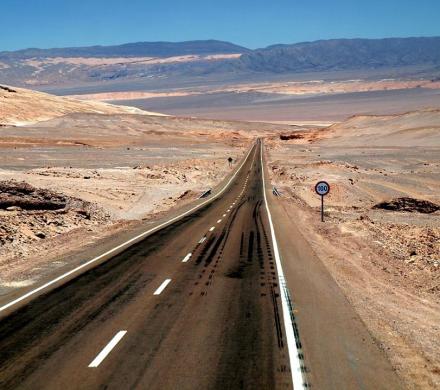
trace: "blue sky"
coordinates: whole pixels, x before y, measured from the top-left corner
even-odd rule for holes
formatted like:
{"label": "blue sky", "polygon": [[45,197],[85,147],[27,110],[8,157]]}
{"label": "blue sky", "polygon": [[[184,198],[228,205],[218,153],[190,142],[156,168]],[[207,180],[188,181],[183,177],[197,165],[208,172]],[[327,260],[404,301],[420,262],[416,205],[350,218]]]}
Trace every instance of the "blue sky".
{"label": "blue sky", "polygon": [[50,47],[83,46],[98,44],[106,45],[140,41],[176,41],[200,39],[215,39],[226,40],[252,48],[262,47],[275,43],[291,43],[321,39],[363,37],[370,38],[409,36],[440,36],[440,0],[218,0],[157,0],[153,1],[139,0],[0,0],[1,27],[0,32],[0,51],[32,47],[46,48]]}

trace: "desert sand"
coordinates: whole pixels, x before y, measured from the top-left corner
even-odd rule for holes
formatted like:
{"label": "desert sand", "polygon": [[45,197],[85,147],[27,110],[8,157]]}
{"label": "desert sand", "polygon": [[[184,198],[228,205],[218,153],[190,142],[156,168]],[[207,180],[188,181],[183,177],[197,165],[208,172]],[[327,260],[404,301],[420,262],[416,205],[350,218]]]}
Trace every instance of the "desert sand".
{"label": "desert sand", "polygon": [[150,113],[136,108],[117,106],[106,103],[98,102],[89,102],[78,100],[73,98],[57,97],[44,93],[32,91],[24,89],[0,85],[0,100],[1,104],[0,119],[0,126],[31,124],[61,116],[72,112],[90,113],[113,114],[132,113],[148,115],[163,115],[156,113]]}

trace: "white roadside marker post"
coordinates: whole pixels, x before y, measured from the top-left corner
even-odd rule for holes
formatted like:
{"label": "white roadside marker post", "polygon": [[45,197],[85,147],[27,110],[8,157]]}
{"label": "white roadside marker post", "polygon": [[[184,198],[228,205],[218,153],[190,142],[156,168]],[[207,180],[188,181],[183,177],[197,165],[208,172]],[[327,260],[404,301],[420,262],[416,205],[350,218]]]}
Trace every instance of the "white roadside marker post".
{"label": "white roadside marker post", "polygon": [[328,194],[330,190],[330,185],[325,181],[319,181],[315,186],[315,192],[319,195],[321,196],[321,222],[324,222],[324,196]]}

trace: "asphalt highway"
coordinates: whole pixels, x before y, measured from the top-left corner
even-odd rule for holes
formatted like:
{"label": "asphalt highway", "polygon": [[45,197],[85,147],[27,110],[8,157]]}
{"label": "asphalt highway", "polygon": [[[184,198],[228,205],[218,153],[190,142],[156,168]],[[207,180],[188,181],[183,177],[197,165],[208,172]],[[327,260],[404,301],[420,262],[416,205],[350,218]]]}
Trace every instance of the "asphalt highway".
{"label": "asphalt highway", "polygon": [[267,220],[264,210],[259,149],[255,146],[236,179],[222,195],[211,203],[145,239],[104,263],[52,291],[41,295],[0,321],[0,389],[123,389],[292,388],[291,376],[277,273]]}
{"label": "asphalt highway", "polygon": [[[371,371],[353,368],[357,356],[346,356],[331,343],[326,346],[325,334],[316,338],[316,322],[313,314],[308,316],[305,328],[297,327],[289,288],[301,298],[302,285],[291,286],[284,280],[279,247],[274,235],[274,225],[269,209],[265,191],[261,142],[257,141],[234,178],[223,192],[210,202],[146,237],[121,252],[70,280],[50,286],[15,310],[12,303],[4,313],[0,312],[0,389],[280,389],[321,388],[371,388],[362,376],[357,383],[368,385],[340,387],[334,379],[336,371],[371,375]],[[314,348],[309,348],[311,357],[322,345],[327,357],[334,350],[340,354],[331,359],[307,361],[301,341],[302,331]],[[378,388],[396,388],[394,373],[387,371],[381,375]],[[325,313],[315,318],[323,321],[326,312],[315,302],[312,310]],[[385,358],[378,352],[374,364],[388,364]],[[343,324],[333,331],[343,340],[344,328]],[[313,386],[314,373],[308,367],[329,375],[315,375],[317,386]],[[346,340],[356,345],[356,335]],[[353,349],[361,355],[363,347]],[[283,261],[289,257],[284,251]]]}

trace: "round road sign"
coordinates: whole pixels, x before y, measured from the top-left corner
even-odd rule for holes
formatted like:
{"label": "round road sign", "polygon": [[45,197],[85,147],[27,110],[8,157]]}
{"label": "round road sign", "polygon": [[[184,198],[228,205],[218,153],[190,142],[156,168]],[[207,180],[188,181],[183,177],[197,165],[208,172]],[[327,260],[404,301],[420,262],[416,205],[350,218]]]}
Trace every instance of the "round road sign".
{"label": "round road sign", "polygon": [[330,189],[330,185],[325,181],[319,181],[315,186],[315,190],[318,195],[323,196],[327,195],[329,193]]}

